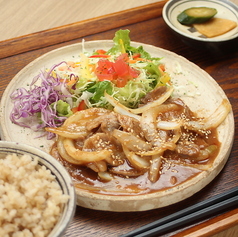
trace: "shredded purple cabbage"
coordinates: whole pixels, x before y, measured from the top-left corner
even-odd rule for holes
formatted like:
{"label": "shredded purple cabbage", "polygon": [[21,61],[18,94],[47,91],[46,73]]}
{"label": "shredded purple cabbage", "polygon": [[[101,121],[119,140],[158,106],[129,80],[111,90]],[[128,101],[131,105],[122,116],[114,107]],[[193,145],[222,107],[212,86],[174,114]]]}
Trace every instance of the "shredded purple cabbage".
{"label": "shredded purple cabbage", "polygon": [[[67,117],[63,117],[57,116],[56,103],[52,107],[52,103],[56,102],[59,100],[65,101],[66,98],[71,97],[71,95],[67,89],[64,82],[63,83],[58,75],[52,77],[52,71],[61,64],[66,62],[62,62],[59,64],[54,65],[48,72],[44,71],[37,75],[33,80],[30,86],[30,89],[20,88],[14,91],[10,96],[14,105],[10,115],[10,120],[14,123],[23,127],[29,128],[35,131],[39,131],[46,127],[56,127],[62,125],[66,118]],[[55,135],[48,133],[46,138],[50,139]],[[40,80],[42,85],[38,86],[34,84]]]}

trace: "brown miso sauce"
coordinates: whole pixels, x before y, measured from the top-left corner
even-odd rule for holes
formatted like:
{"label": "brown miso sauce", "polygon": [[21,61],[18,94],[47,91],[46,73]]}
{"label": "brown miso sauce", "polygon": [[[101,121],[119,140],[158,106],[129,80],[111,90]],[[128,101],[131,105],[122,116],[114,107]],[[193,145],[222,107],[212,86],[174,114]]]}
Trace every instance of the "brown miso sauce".
{"label": "brown miso sauce", "polygon": [[98,177],[97,173],[93,171],[89,168],[84,166],[74,165],[64,160],[58,153],[57,148],[55,143],[52,147],[51,155],[61,162],[70,174],[73,180],[74,184],[76,188],[95,193],[103,194],[108,195],[118,195],[123,196],[130,195],[139,195],[146,194],[168,189],[176,186],[195,177],[204,171],[195,167],[191,167],[190,165],[212,165],[215,159],[219,152],[220,144],[217,138],[217,133],[216,129],[210,131],[212,132],[205,138],[202,138],[209,144],[215,145],[219,148],[211,154],[209,158],[201,161],[197,161],[195,160],[182,157],[179,157],[177,153],[170,151],[164,153],[164,159],[162,159],[162,164],[160,172],[160,177],[157,182],[153,183],[148,179],[148,172],[144,173],[144,174],[137,177],[129,178],[121,177],[118,175],[113,175],[113,180],[106,182],[101,180]]}

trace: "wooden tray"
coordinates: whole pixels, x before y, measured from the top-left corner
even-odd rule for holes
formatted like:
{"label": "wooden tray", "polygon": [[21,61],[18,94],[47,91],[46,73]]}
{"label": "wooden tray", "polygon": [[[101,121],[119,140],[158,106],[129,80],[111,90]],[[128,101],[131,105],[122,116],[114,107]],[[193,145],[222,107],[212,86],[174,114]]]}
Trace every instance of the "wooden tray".
{"label": "wooden tray", "polygon": [[[88,41],[91,40],[112,39],[116,30],[121,29],[129,29],[131,32],[131,40],[153,45],[172,51],[186,58],[199,66],[206,71],[216,80],[226,93],[233,107],[234,116],[236,121],[238,116],[238,52],[234,52],[221,55],[214,55],[207,52],[199,51],[186,45],[174,36],[166,26],[161,15],[162,9],[165,1],[148,5],[72,24],[0,42],[0,96],[8,84],[15,74],[31,61],[43,54],[53,49],[74,43],[81,42],[83,38]],[[223,192],[238,185],[238,137],[236,133],[234,145],[228,161],[221,173],[207,186],[197,194],[179,203],[164,208],[138,213],[119,213],[98,211],[77,207],[75,218],[73,220],[65,235],[70,237],[99,236],[118,236],[151,222],[215,195]],[[237,208],[217,217],[212,217],[208,220],[201,220],[191,226],[187,226],[179,230],[173,230],[163,236],[211,236],[216,234],[216,236],[237,236],[238,214]],[[222,235],[225,231],[232,231],[227,235]],[[219,224],[216,225],[217,220]]]}

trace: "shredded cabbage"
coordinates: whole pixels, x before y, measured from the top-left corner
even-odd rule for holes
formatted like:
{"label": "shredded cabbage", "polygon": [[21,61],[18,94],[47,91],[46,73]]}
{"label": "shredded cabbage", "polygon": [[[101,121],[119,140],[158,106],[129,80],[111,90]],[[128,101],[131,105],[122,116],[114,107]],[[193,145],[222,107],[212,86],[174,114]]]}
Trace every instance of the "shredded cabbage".
{"label": "shredded cabbage", "polygon": [[[61,82],[61,78],[57,77],[57,73],[54,77],[52,75],[55,68],[64,63],[63,61],[59,64],[55,65],[48,71],[43,71],[34,78],[30,86],[29,91],[24,88],[20,88],[14,91],[10,96],[14,104],[13,109],[10,115],[10,118],[12,122],[23,127],[31,128],[33,131],[38,131],[47,126],[52,127],[61,126],[65,120],[67,116],[57,116],[57,102],[60,100],[64,100],[72,96],[68,91],[66,87],[64,82]],[[35,84],[40,81],[40,86]],[[50,139],[52,137],[48,134]]]}

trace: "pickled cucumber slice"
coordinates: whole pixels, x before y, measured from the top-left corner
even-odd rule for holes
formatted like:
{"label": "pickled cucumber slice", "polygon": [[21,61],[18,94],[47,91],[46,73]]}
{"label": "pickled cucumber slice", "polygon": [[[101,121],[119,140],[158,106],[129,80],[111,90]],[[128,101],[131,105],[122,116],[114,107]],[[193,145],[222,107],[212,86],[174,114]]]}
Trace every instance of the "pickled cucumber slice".
{"label": "pickled cucumber slice", "polygon": [[189,8],[180,13],[177,17],[177,19],[181,24],[186,25],[190,25],[194,23],[202,23],[209,20],[217,14],[217,10],[215,8],[201,7],[191,7],[193,8]]}

